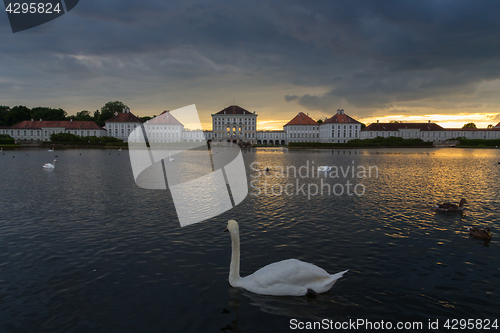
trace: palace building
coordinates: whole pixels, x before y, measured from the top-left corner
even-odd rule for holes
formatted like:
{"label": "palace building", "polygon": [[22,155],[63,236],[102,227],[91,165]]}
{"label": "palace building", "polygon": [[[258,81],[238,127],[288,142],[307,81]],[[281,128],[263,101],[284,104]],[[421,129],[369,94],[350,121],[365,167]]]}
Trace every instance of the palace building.
{"label": "palace building", "polygon": [[123,141],[127,141],[130,134],[134,129],[142,124],[142,121],[133,114],[131,113],[129,108],[124,108],[121,113],[115,111],[115,115],[111,118],[105,121],[105,128],[107,132],[107,136],[112,137],[123,140]]}
{"label": "palace building", "polygon": [[137,141],[129,135],[139,126],[143,126],[150,142],[171,142],[182,141],[193,142],[210,141],[216,143],[229,142],[234,143],[245,142],[257,144],[286,145],[291,142],[309,142],[344,143],[356,139],[371,139],[379,137],[400,137],[405,139],[418,138],[426,142],[443,143],[447,140],[463,138],[472,139],[500,139],[500,123],[487,129],[466,129],[460,128],[446,129],[435,123],[428,122],[424,123],[382,123],[378,121],[361,130],[362,123],[344,113],[344,109],[338,109],[336,114],[322,122],[317,122],[304,112],[300,112],[284,125],[282,130],[257,130],[258,114],[249,111],[237,105],[231,105],[216,113],[212,114],[212,130],[189,130],[168,111],[165,111],[145,124],[127,108],[105,121],[105,129],[91,121],[23,121],[11,127],[0,127],[0,134],[7,134],[17,140],[27,140],[48,141],[52,133],[69,133],[80,136],[95,136],[99,137],[108,136],[123,140]]}
{"label": "palace building", "polygon": [[106,136],[106,131],[101,127],[92,121],[45,121],[41,119],[38,121],[32,120],[30,121],[23,121],[11,127],[5,127],[0,130],[0,134],[5,134],[9,135],[17,141],[50,141],[50,134],[68,133],[80,136],[92,136],[101,137]]}
{"label": "palace building", "polygon": [[257,137],[257,114],[244,109],[236,105],[232,105],[212,115],[212,130],[211,141],[216,142],[229,141],[235,143],[242,141],[247,141],[252,143],[256,143]]}
{"label": "palace building", "polygon": [[427,123],[381,123],[377,121],[377,123],[372,123],[360,132],[360,139],[370,139],[378,137],[388,138],[389,137],[400,137],[404,139],[414,139],[418,138],[426,142],[443,143],[447,140],[460,138],[473,139],[496,139],[500,138],[500,127],[495,127],[488,129],[474,129],[444,128],[437,124],[429,122]]}
{"label": "palace building", "polygon": [[317,142],[319,139],[319,124],[305,113],[300,112],[283,127],[286,134],[286,142]]}
{"label": "palace building", "polygon": [[360,122],[345,114],[343,109],[338,109],[336,114],[322,122],[319,128],[319,138],[321,142],[330,143],[344,143],[351,140],[359,138],[359,134],[361,130],[361,124]]}

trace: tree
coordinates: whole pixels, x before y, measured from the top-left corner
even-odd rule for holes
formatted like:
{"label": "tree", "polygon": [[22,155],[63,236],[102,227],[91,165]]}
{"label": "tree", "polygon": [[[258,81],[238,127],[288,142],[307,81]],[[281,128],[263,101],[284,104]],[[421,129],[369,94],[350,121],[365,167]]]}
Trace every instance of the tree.
{"label": "tree", "polygon": [[97,121],[98,125],[104,126],[105,125],[105,121],[111,118],[115,115],[115,111],[120,113],[122,112],[124,108],[128,108],[125,104],[119,101],[110,102],[112,101],[110,101],[105,104],[101,109],[100,113],[99,118]]}
{"label": "tree", "polygon": [[321,120],[320,118],[317,122],[318,124],[322,124],[323,122],[322,118]]}
{"label": "tree", "polygon": [[95,112],[94,110],[93,121],[97,122],[98,120],[99,122],[100,113],[99,109],[98,111],[97,109]]}
{"label": "tree", "polygon": [[144,117],[139,117],[139,118],[142,122],[146,122],[152,119],[154,117],[148,116],[142,116]]}
{"label": "tree", "polygon": [[468,123],[463,126],[462,129],[475,129],[477,128],[475,124],[476,123],[471,123],[473,122],[469,123]]}
{"label": "tree", "polygon": [[362,123],[361,124],[361,129],[362,129],[366,128],[366,124]]}
{"label": "tree", "polygon": [[92,116],[91,116],[89,111],[85,110],[78,112],[77,113],[75,117],[75,120],[80,121],[92,121]]}
{"label": "tree", "polygon": [[491,125],[490,123],[487,127],[487,129],[492,129],[493,127],[492,123]]}
{"label": "tree", "polygon": [[31,109],[31,118],[35,119],[36,120],[42,119],[43,120],[53,121],[66,120],[67,112],[60,108],[56,109],[54,109],[46,107],[36,107]]}
{"label": "tree", "polygon": [[0,105],[0,126],[7,126],[6,124],[6,120],[8,112],[9,112],[10,108],[9,106],[4,106]]}
{"label": "tree", "polygon": [[25,106],[15,106],[8,112],[6,116],[5,121],[6,126],[11,126],[16,124],[25,120],[30,120],[31,118],[30,109]]}

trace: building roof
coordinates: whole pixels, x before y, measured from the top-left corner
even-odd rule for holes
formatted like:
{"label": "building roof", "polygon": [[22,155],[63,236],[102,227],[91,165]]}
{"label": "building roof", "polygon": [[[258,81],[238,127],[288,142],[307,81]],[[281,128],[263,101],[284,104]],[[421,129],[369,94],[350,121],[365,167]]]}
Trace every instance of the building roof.
{"label": "building roof", "polygon": [[500,121],[496,126],[492,127],[495,128],[500,128]]}
{"label": "building roof", "polygon": [[350,123],[361,124],[360,122],[345,114],[343,109],[339,109],[335,115],[330,118],[328,118],[321,124],[336,123]]}
{"label": "building roof", "polygon": [[119,113],[111,118],[105,121],[106,122],[129,122],[142,123],[142,121],[130,112],[121,112],[123,113]]}
{"label": "building roof", "polygon": [[417,129],[423,131],[441,131],[446,130],[438,124],[432,123],[373,123],[368,126],[361,131],[395,131],[407,129]]}
{"label": "building roof", "polygon": [[217,114],[253,114],[253,113],[240,107],[241,106],[234,105],[232,105],[216,113]]}
{"label": "building roof", "polygon": [[171,111],[165,111],[161,113],[161,114],[147,122],[148,125],[179,125],[183,126],[183,124],[176,119],[170,112]]}
{"label": "building roof", "polygon": [[30,129],[53,128],[62,128],[74,130],[78,129],[93,130],[104,130],[103,128],[92,121],[23,121],[11,127],[13,129]]}
{"label": "building roof", "polygon": [[444,130],[451,131],[500,131],[500,127],[496,128],[494,127],[489,129],[487,128],[447,128]]}
{"label": "building roof", "polygon": [[302,112],[298,112],[300,113],[297,115],[291,120],[286,124],[283,126],[294,125],[318,125],[318,123],[306,114]]}

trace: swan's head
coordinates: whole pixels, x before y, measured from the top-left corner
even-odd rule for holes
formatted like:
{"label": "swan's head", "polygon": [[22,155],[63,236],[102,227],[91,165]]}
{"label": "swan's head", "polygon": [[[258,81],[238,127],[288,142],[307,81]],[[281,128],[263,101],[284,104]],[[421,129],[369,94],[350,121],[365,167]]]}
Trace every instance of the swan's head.
{"label": "swan's head", "polygon": [[228,231],[232,233],[236,232],[237,233],[239,232],[239,228],[238,223],[234,220],[229,220],[228,223],[227,228],[223,231],[227,232]]}
{"label": "swan's head", "polygon": [[460,204],[466,204],[467,203],[466,199],[462,198],[464,199],[461,199]]}

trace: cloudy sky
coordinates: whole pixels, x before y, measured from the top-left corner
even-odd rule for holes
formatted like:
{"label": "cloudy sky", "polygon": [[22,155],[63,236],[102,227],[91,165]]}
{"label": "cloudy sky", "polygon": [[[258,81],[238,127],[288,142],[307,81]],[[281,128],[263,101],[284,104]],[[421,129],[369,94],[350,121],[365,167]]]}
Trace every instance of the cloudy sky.
{"label": "cloudy sky", "polygon": [[376,120],[434,121],[446,127],[456,127],[472,121],[482,127],[500,122],[500,2],[494,1],[249,1],[81,0],[74,9],[60,18],[35,28],[13,34],[6,13],[0,15],[0,105],[14,105],[61,107],[71,114],[84,110],[95,111],[109,101],[122,100],[136,115],[156,115],[165,110],[196,104],[203,123],[210,123],[210,115],[234,103],[259,114],[259,128],[279,128],[301,110],[316,119],[332,116],[340,106],[350,115],[367,124]]}

